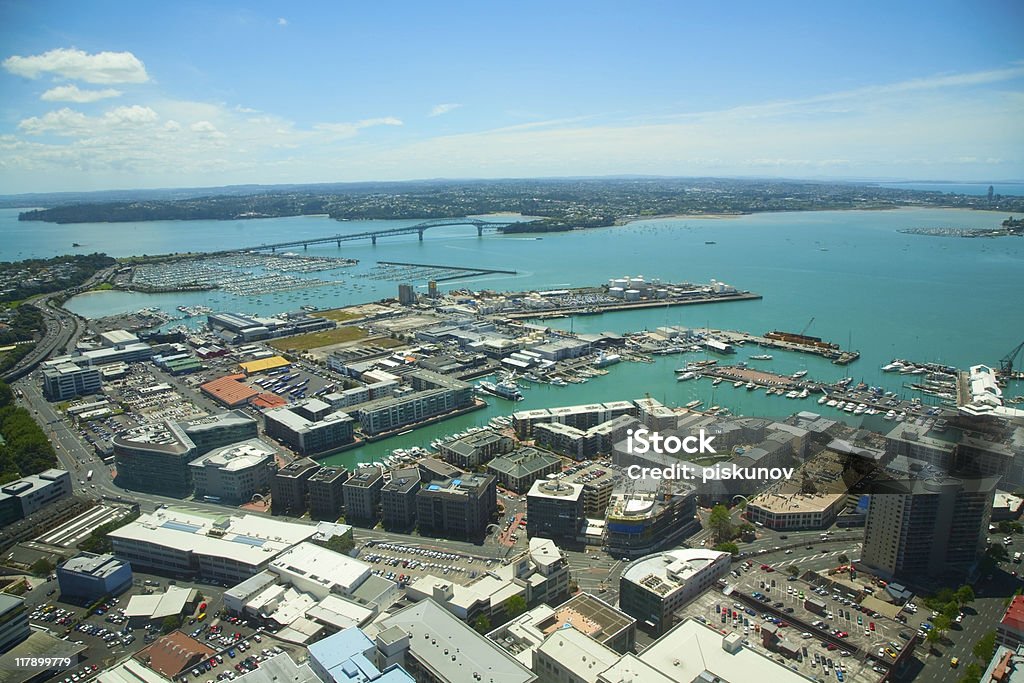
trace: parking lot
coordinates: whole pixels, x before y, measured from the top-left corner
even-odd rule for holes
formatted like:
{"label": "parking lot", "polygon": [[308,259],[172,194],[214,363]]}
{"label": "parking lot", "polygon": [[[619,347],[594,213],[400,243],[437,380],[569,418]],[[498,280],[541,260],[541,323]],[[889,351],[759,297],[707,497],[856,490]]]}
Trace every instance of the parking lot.
{"label": "parking lot", "polygon": [[373,573],[395,581],[404,586],[414,582],[423,575],[446,576],[455,583],[467,584],[482,573],[497,565],[497,560],[418,545],[369,541],[365,543],[358,558],[373,565]]}
{"label": "parking lot", "polygon": [[[770,622],[778,628],[779,636],[800,645],[800,652],[795,661],[785,660],[790,666],[816,679],[829,680],[877,681],[886,670],[880,662],[892,662],[898,657],[914,633],[914,629],[864,609],[842,592],[827,589],[777,571],[767,565],[735,564],[733,574],[727,577],[730,590],[749,596],[746,600],[716,592],[707,593],[684,609],[683,614],[704,619],[714,626],[744,633],[750,643],[763,650],[760,629]],[[824,606],[820,613],[804,607],[807,599],[819,600]],[[771,653],[774,659],[783,655]]]}

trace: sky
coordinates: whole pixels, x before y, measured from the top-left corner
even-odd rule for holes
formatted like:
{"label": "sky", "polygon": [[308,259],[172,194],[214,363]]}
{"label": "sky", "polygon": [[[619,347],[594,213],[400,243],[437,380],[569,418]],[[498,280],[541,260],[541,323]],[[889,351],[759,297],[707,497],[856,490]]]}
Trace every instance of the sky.
{"label": "sky", "polygon": [[624,175],[945,180],[987,182],[1024,179],[1024,2],[833,2],[532,2],[238,2],[0,1],[0,193],[383,180]]}

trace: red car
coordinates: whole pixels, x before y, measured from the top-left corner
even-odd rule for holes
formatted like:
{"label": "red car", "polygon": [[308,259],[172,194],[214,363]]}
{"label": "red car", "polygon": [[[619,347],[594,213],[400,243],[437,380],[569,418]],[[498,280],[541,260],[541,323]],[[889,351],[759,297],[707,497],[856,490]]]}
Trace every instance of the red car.
{"label": "red car", "polygon": [[827,645],[827,649],[831,651],[837,650],[838,648],[835,644],[829,643]]}
{"label": "red car", "polygon": [[875,629],[875,624],[872,620],[872,622],[869,622],[869,629],[872,631],[876,630]]}

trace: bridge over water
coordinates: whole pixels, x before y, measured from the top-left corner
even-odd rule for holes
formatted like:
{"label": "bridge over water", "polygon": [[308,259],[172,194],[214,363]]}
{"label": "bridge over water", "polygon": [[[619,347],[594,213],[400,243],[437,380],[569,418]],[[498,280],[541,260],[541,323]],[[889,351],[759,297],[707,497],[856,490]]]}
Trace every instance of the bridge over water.
{"label": "bridge over water", "polygon": [[369,239],[375,246],[378,238],[402,235],[417,234],[420,241],[423,241],[424,233],[429,229],[447,226],[472,226],[476,228],[478,236],[482,236],[485,230],[491,231],[514,225],[517,221],[499,222],[468,218],[448,218],[431,220],[409,226],[357,233],[339,234],[317,238],[307,238],[220,251],[211,253],[218,254],[234,253],[240,251],[247,252],[268,251],[275,252],[279,249],[284,249],[301,247],[306,250],[310,245],[336,243],[339,248],[342,242]]}

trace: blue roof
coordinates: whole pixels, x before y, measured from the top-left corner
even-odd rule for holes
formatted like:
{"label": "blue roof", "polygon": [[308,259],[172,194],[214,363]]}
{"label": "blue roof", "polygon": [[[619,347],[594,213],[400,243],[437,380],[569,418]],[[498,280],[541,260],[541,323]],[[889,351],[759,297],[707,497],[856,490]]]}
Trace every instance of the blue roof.
{"label": "blue roof", "polygon": [[426,488],[430,491],[433,491],[440,490],[441,486],[436,484],[431,484]]}
{"label": "blue roof", "polygon": [[230,539],[234,542],[258,547],[265,544],[266,540],[243,535],[238,535]]}
{"label": "blue roof", "polygon": [[171,520],[169,520],[160,525],[161,527],[194,534],[202,528],[200,526]]}
{"label": "blue roof", "polygon": [[324,669],[329,671],[339,666],[374,647],[372,642],[363,631],[357,628],[349,628],[309,645],[308,649],[311,657]]}

